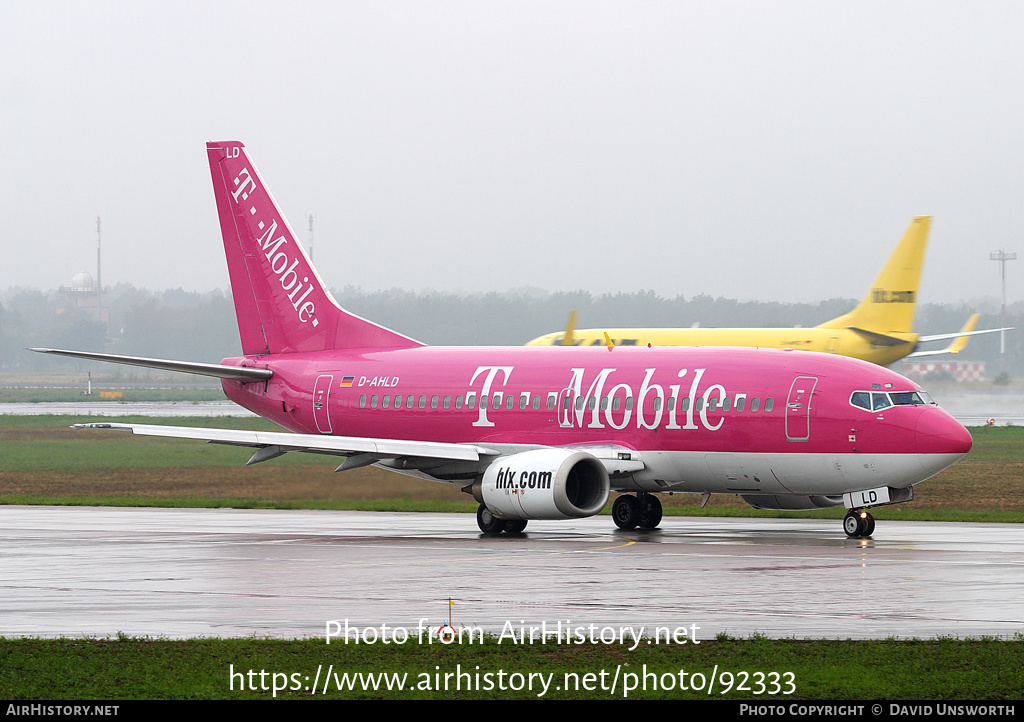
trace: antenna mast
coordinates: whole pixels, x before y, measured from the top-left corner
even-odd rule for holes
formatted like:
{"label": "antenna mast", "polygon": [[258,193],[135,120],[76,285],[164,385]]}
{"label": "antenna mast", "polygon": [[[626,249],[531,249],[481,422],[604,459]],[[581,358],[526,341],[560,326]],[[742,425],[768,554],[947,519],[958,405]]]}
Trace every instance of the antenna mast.
{"label": "antenna mast", "polygon": [[308,221],[309,229],[309,239],[308,243],[309,259],[312,263],[313,257],[313,245],[314,239],[313,230],[313,226],[315,215],[306,212],[306,217]]}
{"label": "antenna mast", "polygon": [[102,287],[101,280],[101,219],[98,215],[96,220],[97,232],[97,266],[96,287],[97,299],[96,314],[97,322],[102,322],[101,303],[101,291]]}
{"label": "antenna mast", "polygon": [[1006,278],[1005,273],[1007,261],[1017,260],[1017,253],[1007,253],[1001,250],[990,254],[990,260],[999,261],[1001,266],[1002,296],[1001,318],[1000,323],[1001,328],[1000,333],[1000,371],[1005,372],[1005,317],[1006,295]]}

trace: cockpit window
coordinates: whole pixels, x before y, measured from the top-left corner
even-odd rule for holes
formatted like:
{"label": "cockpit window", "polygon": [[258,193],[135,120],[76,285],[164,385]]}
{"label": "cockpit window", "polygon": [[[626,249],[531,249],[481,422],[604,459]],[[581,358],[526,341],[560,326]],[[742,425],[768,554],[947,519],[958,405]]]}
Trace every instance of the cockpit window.
{"label": "cockpit window", "polygon": [[917,392],[909,391],[905,392],[894,392],[890,393],[890,397],[895,405],[920,405],[926,403]]}
{"label": "cockpit window", "polygon": [[876,411],[895,406],[920,405],[935,405],[935,403],[927,392],[921,391],[891,391],[887,393],[875,390],[877,391],[856,391],[851,394],[850,405],[870,411]]}
{"label": "cockpit window", "polygon": [[870,393],[861,391],[857,391],[852,394],[850,402],[852,405],[867,410],[871,410]]}

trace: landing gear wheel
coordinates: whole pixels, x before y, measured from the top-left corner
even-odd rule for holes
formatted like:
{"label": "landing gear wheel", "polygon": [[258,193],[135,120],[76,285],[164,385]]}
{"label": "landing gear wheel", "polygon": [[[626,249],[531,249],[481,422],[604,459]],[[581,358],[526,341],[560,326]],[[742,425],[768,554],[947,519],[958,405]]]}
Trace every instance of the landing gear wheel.
{"label": "landing gear wheel", "polygon": [[639,497],[640,517],[638,527],[645,529],[653,529],[658,527],[663,517],[663,509],[659,498],[652,494],[643,494]]}
{"label": "landing gear wheel", "polygon": [[875,520],[871,514],[866,514],[864,520],[864,529],[861,534],[862,537],[871,537],[875,528]]}
{"label": "landing gear wheel", "polygon": [[497,518],[493,514],[484,504],[480,504],[477,511],[477,522],[480,529],[484,534],[496,535],[505,530],[506,526],[505,520]]}
{"label": "landing gear wheel", "polygon": [[848,537],[853,538],[859,537],[861,525],[860,518],[855,514],[851,512],[846,515],[843,521],[843,527],[845,532]]}
{"label": "landing gear wheel", "polygon": [[510,519],[512,520],[505,520],[504,530],[508,534],[518,534],[523,532],[527,526],[528,520]]}
{"label": "landing gear wheel", "polygon": [[844,530],[848,537],[853,538],[869,537],[873,533],[875,526],[875,521],[872,515],[868,513],[857,511],[858,512],[851,511],[845,517],[843,523]]}
{"label": "landing gear wheel", "polygon": [[639,500],[635,496],[629,495],[621,495],[613,502],[612,511],[613,520],[617,527],[624,530],[630,530],[638,526],[641,516],[641,508]]}

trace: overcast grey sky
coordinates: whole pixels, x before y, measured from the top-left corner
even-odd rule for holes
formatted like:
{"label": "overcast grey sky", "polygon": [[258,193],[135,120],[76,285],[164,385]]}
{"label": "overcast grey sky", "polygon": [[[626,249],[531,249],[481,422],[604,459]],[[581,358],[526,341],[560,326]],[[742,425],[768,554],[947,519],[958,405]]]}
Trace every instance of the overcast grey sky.
{"label": "overcast grey sky", "polygon": [[999,293],[998,266],[988,255],[1001,247],[1022,257],[1008,265],[1008,300],[1024,299],[1024,3],[1015,1],[701,2],[449,2],[61,2],[0,0],[0,204],[5,230],[0,287],[56,288],[81,270],[95,272],[95,216],[103,218],[103,283],[205,291],[228,286],[204,146],[207,140],[241,140],[302,241],[308,237],[305,213],[315,213],[314,261],[328,285],[473,291],[533,286],[552,291],[697,293],[786,302],[862,296],[914,215],[934,215],[920,299],[945,303]]}

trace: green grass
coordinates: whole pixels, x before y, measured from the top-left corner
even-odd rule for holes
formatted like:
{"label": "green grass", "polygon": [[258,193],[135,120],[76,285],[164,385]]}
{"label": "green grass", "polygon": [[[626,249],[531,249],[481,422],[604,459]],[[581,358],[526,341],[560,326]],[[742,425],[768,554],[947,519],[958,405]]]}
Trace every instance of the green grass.
{"label": "green grass", "polygon": [[[49,416],[0,416],[0,427],[5,431],[3,470],[8,471],[40,471],[85,472],[114,467],[133,468],[217,466],[234,466],[249,457],[244,449],[181,439],[168,439],[132,435],[129,431],[108,430],[70,429],[73,424],[103,422],[266,430],[282,430],[264,419],[249,417],[187,417],[159,418],[135,416],[115,417],[53,415]],[[288,454],[277,461],[287,464],[306,464],[323,463],[323,459],[305,454]]]}
{"label": "green grass", "polygon": [[[539,697],[541,689],[499,690],[500,679],[513,682],[512,674],[542,673],[550,684],[545,699],[717,699],[773,701],[824,699],[853,700],[1019,700],[1024,694],[1024,656],[1020,651],[1021,640],[967,639],[906,640],[770,640],[761,636],[737,640],[724,635],[697,644],[641,644],[631,652],[629,644],[515,644],[506,637],[499,645],[497,636],[451,645],[418,643],[413,627],[405,644],[325,644],[324,640],[200,639],[177,641],[130,638],[91,640],[0,639],[0,698],[11,700],[238,699],[518,699]],[[380,672],[406,674],[406,690],[338,690],[334,674]],[[491,690],[465,689],[474,679],[494,684]],[[457,671],[464,672],[461,691],[454,689]],[[319,669],[321,681],[315,695],[311,688]],[[760,682],[779,687],[756,692]],[[714,691],[708,694],[710,676],[716,679]],[[323,693],[323,679],[329,679],[328,693]],[[648,690],[639,688],[646,676]],[[594,689],[581,689],[586,680]],[[618,674],[616,692],[610,689]],[[745,674],[747,690],[740,689]],[[691,689],[680,690],[681,680]]]}
{"label": "green grass", "polygon": [[[264,419],[248,417],[183,417],[164,419],[141,417],[0,416],[0,441],[3,445],[3,462],[0,468],[0,483],[0,504],[72,504],[79,505],[342,509],[346,510],[475,512],[476,504],[462,494],[443,502],[420,498],[420,492],[395,492],[395,498],[345,498],[359,484],[385,494],[403,477],[380,472],[377,478],[368,477],[369,469],[330,475],[333,459],[315,454],[289,454],[253,468],[260,473],[271,472],[283,477],[279,487],[261,486],[256,494],[231,492],[257,476],[242,467],[252,450],[186,440],[139,436],[120,431],[70,430],[72,423],[96,421],[273,430],[279,428]],[[872,513],[880,520],[1024,523],[1024,427],[978,427],[971,430],[976,442],[972,451],[961,463],[919,487],[919,495],[912,503],[876,508]],[[705,509],[700,508],[693,495],[663,496],[666,516],[723,516],[777,518],[835,518],[843,516],[842,508],[809,512],[757,511],[728,495],[716,495]],[[88,484],[104,489],[95,479],[116,473],[140,479],[129,493],[93,493]],[[298,498],[286,492],[298,487],[287,478],[298,471],[303,479],[320,478],[325,486],[313,491],[317,498]],[[182,487],[194,469],[204,469],[198,476],[209,482],[199,493]],[[179,483],[165,493],[147,492],[170,479]],[[17,483],[30,475],[35,486]],[[438,485],[419,481],[419,489]],[[48,485],[38,481],[50,476],[54,481]],[[221,489],[218,474],[224,474]]]}
{"label": "green grass", "polygon": [[1024,459],[1024,427],[1018,426],[1009,426],[993,427],[982,426],[968,428],[974,440],[974,445],[967,458],[973,461],[1007,463],[1021,463]]}

